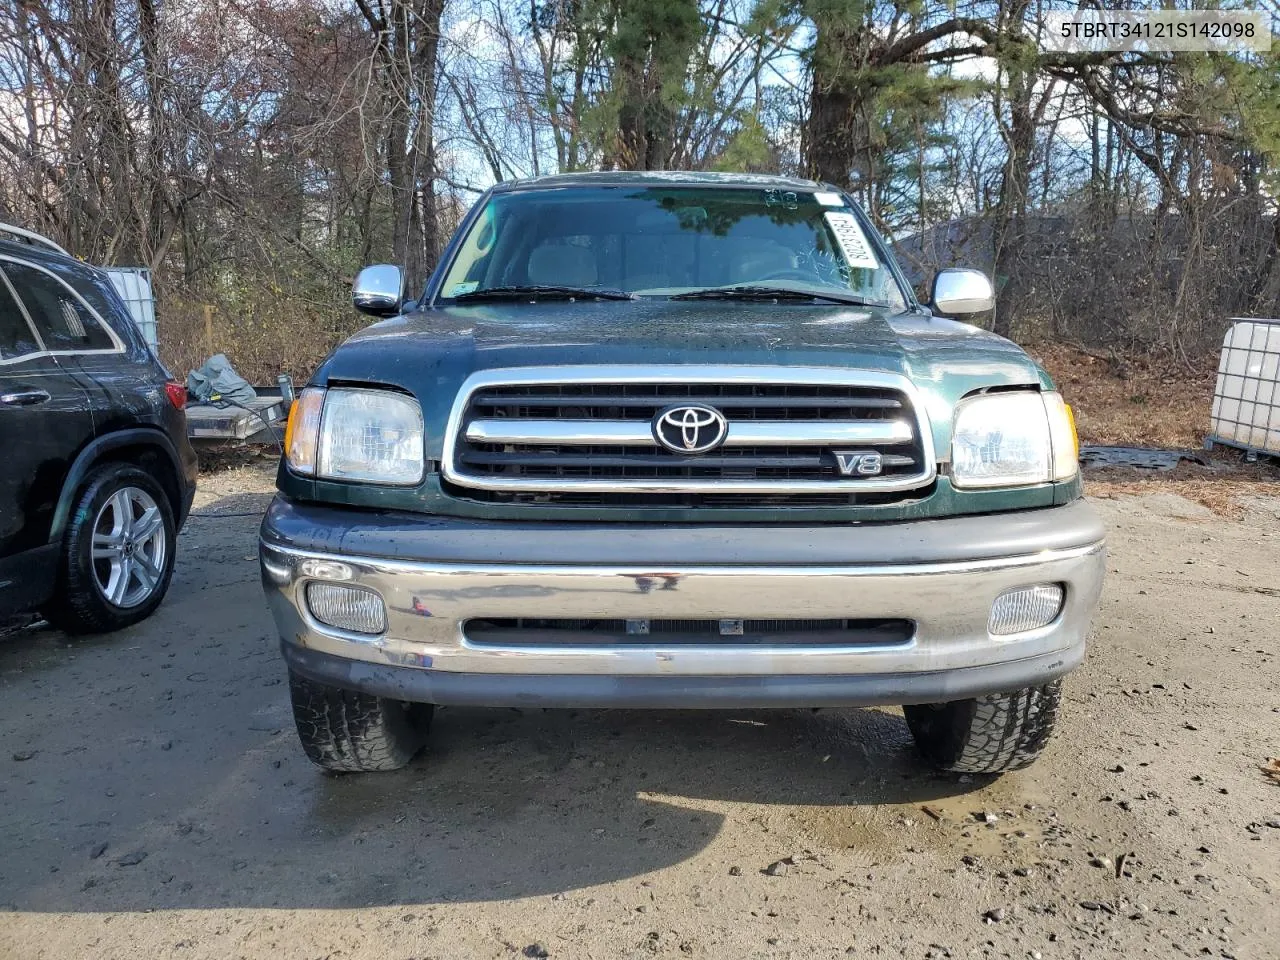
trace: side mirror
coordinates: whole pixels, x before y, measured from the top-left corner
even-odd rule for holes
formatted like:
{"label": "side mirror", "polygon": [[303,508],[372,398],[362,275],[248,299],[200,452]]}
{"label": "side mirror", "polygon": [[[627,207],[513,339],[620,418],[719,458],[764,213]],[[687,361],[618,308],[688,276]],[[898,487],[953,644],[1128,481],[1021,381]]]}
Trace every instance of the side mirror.
{"label": "side mirror", "polygon": [[387,264],[379,264],[366,267],[358,275],[352,288],[352,303],[357,311],[376,317],[388,317],[399,313],[404,301],[404,281],[402,272],[398,266]]}
{"label": "side mirror", "polygon": [[952,268],[939,271],[933,282],[932,305],[934,312],[945,316],[975,314],[992,310],[995,305],[995,296],[992,284],[986,275],[980,271],[966,268]]}

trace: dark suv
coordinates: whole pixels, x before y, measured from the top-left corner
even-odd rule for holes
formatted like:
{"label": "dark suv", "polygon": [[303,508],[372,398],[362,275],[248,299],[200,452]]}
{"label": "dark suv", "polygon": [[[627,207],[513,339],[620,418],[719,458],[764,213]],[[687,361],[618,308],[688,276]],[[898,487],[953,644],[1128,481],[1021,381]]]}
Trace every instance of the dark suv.
{"label": "dark suv", "polygon": [[161,603],[171,579],[177,534],[192,504],[197,460],[185,434],[185,387],[173,381],[151,351],[105,273],[72,258],[45,241],[16,228],[0,227],[0,234],[23,237],[37,242],[11,241],[0,235],[0,512],[0,618],[39,610],[51,623],[75,633],[119,630],[146,617]]}

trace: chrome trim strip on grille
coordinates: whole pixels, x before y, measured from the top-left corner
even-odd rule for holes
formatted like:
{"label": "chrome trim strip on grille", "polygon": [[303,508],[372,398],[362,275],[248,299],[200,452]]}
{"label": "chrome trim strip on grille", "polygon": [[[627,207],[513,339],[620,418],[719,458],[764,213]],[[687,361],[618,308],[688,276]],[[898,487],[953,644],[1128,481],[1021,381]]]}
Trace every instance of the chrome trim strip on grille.
{"label": "chrome trim strip on grille", "polygon": [[[460,486],[486,490],[526,492],[555,491],[661,493],[731,493],[894,492],[925,487],[936,478],[936,457],[923,397],[909,379],[899,374],[841,368],[735,365],[684,365],[661,367],[642,365],[586,365],[574,366],[506,368],[477,371],[466,378],[454,400],[443,440],[441,470],[445,479]],[[458,468],[455,451],[472,394],[486,387],[543,384],[699,383],[849,386],[895,390],[906,396],[911,405],[924,461],[920,472],[903,476],[821,480],[627,479],[526,478],[467,474]],[[615,425],[626,428],[630,437],[638,426],[652,443],[647,423],[590,422],[592,431],[611,433]],[[551,422],[482,420],[476,424],[501,424],[503,429],[531,431],[520,425]],[[799,431],[815,430],[822,421],[785,422]],[[803,439],[778,439],[779,444],[804,445]],[[836,440],[818,440],[813,443],[857,442],[846,436]],[[619,440],[583,440],[580,444],[615,443]],[[746,446],[763,442],[757,439],[739,441]],[[765,421],[740,421],[734,428]],[[565,443],[569,441],[548,438],[542,442]],[[522,442],[518,440],[496,440],[490,442]]]}
{"label": "chrome trim strip on grille", "polygon": [[[657,446],[657,442],[647,421],[559,420],[498,420],[473,420],[467,427],[465,434],[467,440],[486,443]],[[747,421],[729,424],[723,446],[781,445],[790,446],[813,446],[834,443],[870,443],[891,444],[910,443],[913,438],[911,425],[905,421],[840,422],[808,421]]]}
{"label": "chrome trim strip on grille", "polygon": [[575,421],[527,420],[476,420],[468,424],[465,434],[466,440],[489,443],[521,443],[577,445],[637,445],[646,446],[657,445],[648,421]]}

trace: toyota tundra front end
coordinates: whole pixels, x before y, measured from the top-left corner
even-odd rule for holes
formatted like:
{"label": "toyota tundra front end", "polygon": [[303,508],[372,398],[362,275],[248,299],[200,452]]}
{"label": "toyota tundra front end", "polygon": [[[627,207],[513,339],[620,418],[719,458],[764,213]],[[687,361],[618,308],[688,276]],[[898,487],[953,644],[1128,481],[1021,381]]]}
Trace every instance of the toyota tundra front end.
{"label": "toyota tundra front end", "polygon": [[917,303],[879,236],[847,197],[824,184],[750,176],[591,174],[500,185],[475,204],[421,298],[406,306],[397,268],[369,267],[356,284],[356,305],[386,318],[335,350],[293,408],[277,496],[261,527],[262,580],[280,632],[300,735],[309,757],[331,770],[394,769],[418,752],[433,705],[667,708],[900,706],[924,754],[944,769],[994,773],[1028,764],[1046,745],[1060,699],[1060,678],[1081,662],[1104,571],[1104,528],[1081,496],[1072,414],[1043,371],[1011,342],[938,314],[990,309],[990,283],[972,271],[943,271],[935,282],[932,310]]}

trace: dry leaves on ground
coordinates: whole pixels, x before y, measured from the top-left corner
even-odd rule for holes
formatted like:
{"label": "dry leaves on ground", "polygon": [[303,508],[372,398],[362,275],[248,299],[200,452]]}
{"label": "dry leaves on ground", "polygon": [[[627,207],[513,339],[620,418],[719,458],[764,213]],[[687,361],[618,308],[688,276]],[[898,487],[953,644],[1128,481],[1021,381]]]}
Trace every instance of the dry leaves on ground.
{"label": "dry leaves on ground", "polygon": [[1225,519],[1238,520],[1244,517],[1247,511],[1240,499],[1251,497],[1276,497],[1280,492],[1280,486],[1273,480],[1210,478],[1193,480],[1141,474],[1124,478],[1107,477],[1098,478],[1085,474],[1085,492],[1087,496],[1102,499],[1114,499],[1125,496],[1140,496],[1153,493],[1171,493],[1208,508],[1216,515]]}
{"label": "dry leaves on ground", "polygon": [[1088,351],[1064,344],[1044,343],[1027,345],[1028,352],[1043,365],[1074,410],[1082,442],[1199,449],[1208,430],[1218,359],[1216,355],[1204,356],[1191,371],[1185,365],[1142,356],[1126,357]]}
{"label": "dry leaves on ground", "polygon": [[1213,452],[1208,467],[1184,461],[1171,471],[1156,471],[1114,467],[1085,470],[1084,475],[1085,494],[1091,497],[1106,499],[1155,493],[1175,494],[1207,508],[1220,517],[1237,520],[1246,515],[1245,502],[1252,498],[1274,498],[1280,495],[1280,466],[1272,462],[1244,463],[1240,453],[1226,449]]}

